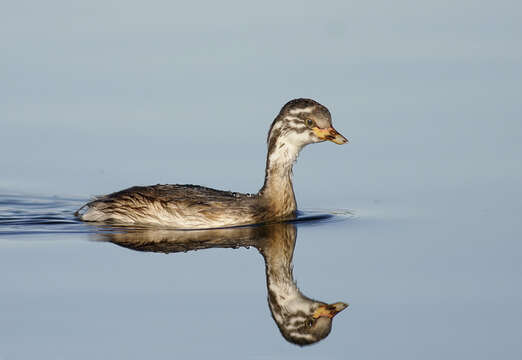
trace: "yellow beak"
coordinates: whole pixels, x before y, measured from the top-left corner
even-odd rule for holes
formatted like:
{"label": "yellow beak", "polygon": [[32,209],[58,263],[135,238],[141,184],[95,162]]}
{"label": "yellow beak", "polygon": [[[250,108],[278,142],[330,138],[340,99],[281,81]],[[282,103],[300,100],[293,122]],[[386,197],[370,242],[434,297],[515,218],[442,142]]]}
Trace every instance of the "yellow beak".
{"label": "yellow beak", "polygon": [[319,306],[315,311],[312,316],[315,318],[324,317],[333,318],[335,315],[348,307],[348,304],[340,302],[338,302],[333,304],[327,305],[327,304]]}
{"label": "yellow beak", "polygon": [[344,144],[348,142],[348,140],[343,136],[336,131],[333,127],[325,128],[324,129],[317,127],[312,128],[312,129],[316,135],[318,137],[322,140],[328,140],[333,142],[337,144]]}

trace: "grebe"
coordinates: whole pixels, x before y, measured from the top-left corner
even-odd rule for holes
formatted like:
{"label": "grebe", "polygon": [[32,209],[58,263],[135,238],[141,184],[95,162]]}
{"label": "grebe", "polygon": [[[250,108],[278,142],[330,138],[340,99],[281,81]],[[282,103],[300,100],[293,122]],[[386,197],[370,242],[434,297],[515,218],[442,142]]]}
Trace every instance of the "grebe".
{"label": "grebe", "polygon": [[292,184],[292,167],[301,149],[308,144],[329,140],[337,144],[345,144],[348,140],[332,127],[330,111],[325,107],[312,99],[293,99],[285,104],[271,125],[267,138],[268,148],[264,184],[257,194],[245,194],[218,190],[195,185],[168,185],[136,186],[98,198],[82,206],[75,214],[83,221],[96,222],[108,222],[122,224],[141,224],[165,226],[177,228],[197,229],[234,226],[261,223],[268,221],[294,219],[297,207]]}
{"label": "grebe", "polygon": [[[309,298],[300,291],[294,280],[292,263],[297,233],[297,227],[291,223],[279,222],[259,226],[239,227],[186,231],[167,229],[130,229],[126,231],[98,233],[94,236],[99,240],[106,241],[128,248],[139,251],[169,253],[183,252],[213,248],[224,248],[255,247],[261,254],[265,261],[266,280],[268,305],[272,316],[283,337],[290,342],[301,346],[313,344],[327,337],[331,331],[333,319],[337,314],[349,306],[345,302],[327,303]],[[185,311],[174,306],[172,311]]]}

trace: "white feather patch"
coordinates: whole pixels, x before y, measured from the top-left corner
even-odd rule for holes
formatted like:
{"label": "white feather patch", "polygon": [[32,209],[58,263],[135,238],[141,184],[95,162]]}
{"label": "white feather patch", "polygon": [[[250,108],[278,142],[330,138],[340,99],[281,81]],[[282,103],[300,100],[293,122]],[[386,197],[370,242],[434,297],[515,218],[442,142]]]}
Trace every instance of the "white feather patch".
{"label": "white feather patch", "polygon": [[290,114],[295,115],[301,113],[311,113],[315,107],[313,106],[309,107],[308,107],[300,109],[294,109],[289,111]]}

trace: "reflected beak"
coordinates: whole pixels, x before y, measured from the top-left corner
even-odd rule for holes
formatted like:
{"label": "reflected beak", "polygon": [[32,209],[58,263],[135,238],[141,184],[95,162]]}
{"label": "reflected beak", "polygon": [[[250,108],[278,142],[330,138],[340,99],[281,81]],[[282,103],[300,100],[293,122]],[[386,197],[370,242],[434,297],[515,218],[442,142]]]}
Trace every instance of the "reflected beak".
{"label": "reflected beak", "polygon": [[312,129],[316,135],[318,137],[322,140],[328,140],[333,142],[337,144],[344,144],[348,142],[348,140],[343,136],[336,131],[333,127],[325,128],[324,129],[317,127],[312,128]]}
{"label": "reflected beak", "polygon": [[315,311],[312,316],[317,319],[317,318],[322,317],[327,317],[331,319],[337,314],[348,307],[348,304],[340,302],[338,302],[333,304],[327,305],[327,304],[319,306]]}

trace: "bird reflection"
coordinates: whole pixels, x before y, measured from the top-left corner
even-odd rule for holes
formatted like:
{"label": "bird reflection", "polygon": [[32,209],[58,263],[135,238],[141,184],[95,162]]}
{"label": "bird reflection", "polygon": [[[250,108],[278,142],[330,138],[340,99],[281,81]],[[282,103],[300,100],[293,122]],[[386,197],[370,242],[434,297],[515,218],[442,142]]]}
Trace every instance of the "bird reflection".
{"label": "bird reflection", "polygon": [[292,262],[297,232],[296,226],[291,223],[275,223],[258,226],[189,231],[171,230],[141,229],[126,229],[122,232],[115,232],[103,233],[99,235],[101,240],[108,241],[118,245],[138,251],[172,253],[213,248],[223,248],[254,247],[261,253],[265,261],[266,278],[269,306],[272,316],[282,335],[287,341],[301,346],[315,343],[327,337],[331,330],[333,317],[349,305],[342,302],[329,304],[309,298],[302,294],[295,284],[292,269]]}

